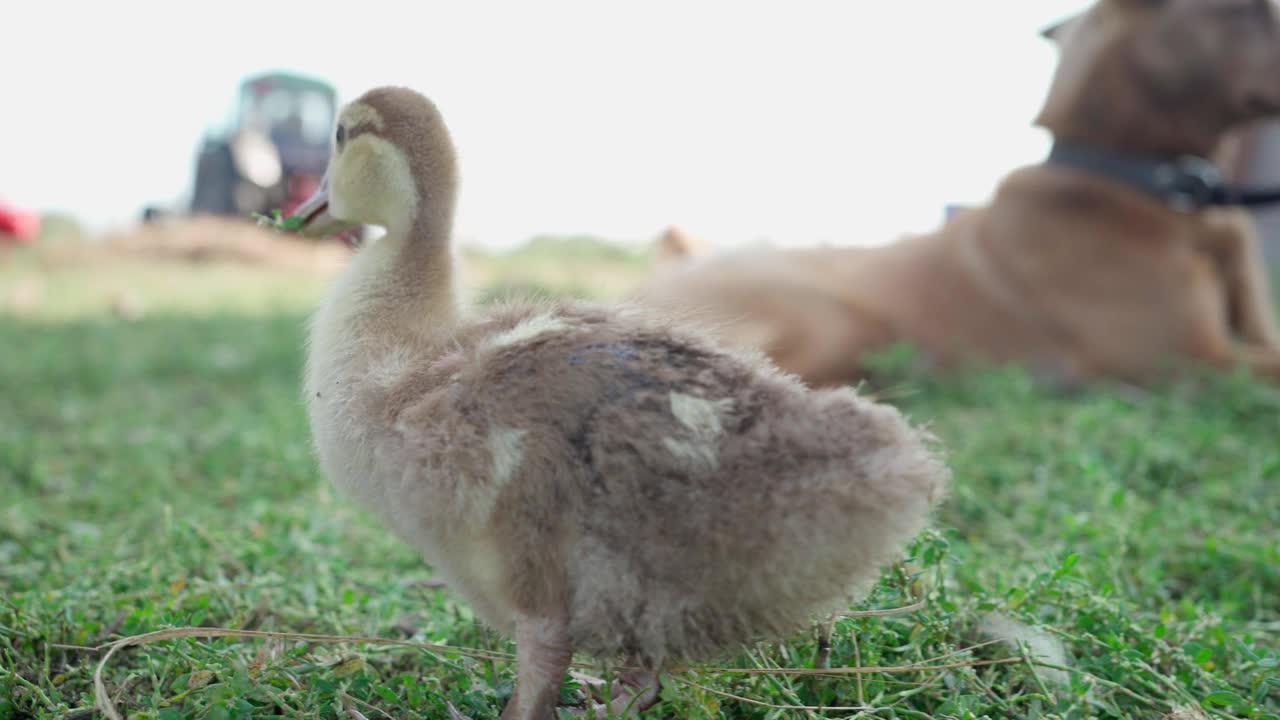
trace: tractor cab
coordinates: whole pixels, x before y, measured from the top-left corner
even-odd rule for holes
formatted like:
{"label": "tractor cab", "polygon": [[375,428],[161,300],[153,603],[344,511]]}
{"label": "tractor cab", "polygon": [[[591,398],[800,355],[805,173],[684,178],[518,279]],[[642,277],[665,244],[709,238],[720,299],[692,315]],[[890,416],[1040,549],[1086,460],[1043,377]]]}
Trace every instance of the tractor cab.
{"label": "tractor cab", "polygon": [[236,111],[235,127],[264,139],[275,149],[281,173],[287,178],[317,178],[323,174],[328,157],[329,139],[336,113],[336,94],[328,84],[298,76],[275,74],[250,78],[241,84]]}
{"label": "tractor cab", "polygon": [[226,117],[206,135],[199,154],[191,203],[191,212],[247,217],[254,213],[267,214],[278,207],[287,215],[315,190],[326,168],[330,147],[330,137],[337,110],[337,97],[333,86],[321,80],[292,73],[268,72],[245,78]]}

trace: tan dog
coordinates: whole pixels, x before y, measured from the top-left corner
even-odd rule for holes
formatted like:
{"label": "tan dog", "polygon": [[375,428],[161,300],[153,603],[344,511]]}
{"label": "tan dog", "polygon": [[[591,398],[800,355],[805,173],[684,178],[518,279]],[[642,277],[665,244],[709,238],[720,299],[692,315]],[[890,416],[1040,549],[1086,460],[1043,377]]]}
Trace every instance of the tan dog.
{"label": "tan dog", "polygon": [[939,369],[969,364],[1021,362],[1054,379],[1073,380],[1108,377],[1144,382],[1187,360],[1225,367],[1241,365],[1280,381],[1280,340],[1255,230],[1243,210],[1221,207],[1224,189],[1200,174],[1200,163],[1178,164],[1177,158],[1210,156],[1229,131],[1280,112],[1280,9],[1268,0],[1103,0],[1055,35],[1063,51],[1060,65],[1038,123],[1056,136],[1055,154],[1046,164],[1017,170],[1003,181],[989,207],[962,212],[935,234],[912,237],[882,248],[747,252],[690,260],[660,275],[638,295],[651,305],[696,312],[721,326],[727,339],[767,350],[779,365],[819,385],[860,378],[863,354],[901,342],[912,343]]}

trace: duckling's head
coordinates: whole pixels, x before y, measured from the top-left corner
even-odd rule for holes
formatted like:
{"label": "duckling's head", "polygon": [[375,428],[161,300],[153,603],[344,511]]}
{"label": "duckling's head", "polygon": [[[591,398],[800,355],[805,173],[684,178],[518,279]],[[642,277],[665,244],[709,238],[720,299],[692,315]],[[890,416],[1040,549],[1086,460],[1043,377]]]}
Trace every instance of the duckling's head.
{"label": "duckling's head", "polygon": [[295,216],[302,218],[301,234],[314,237],[331,235],[358,225],[382,226],[392,233],[409,233],[419,221],[448,221],[452,215],[457,178],[455,150],[448,130],[436,106],[424,96],[408,88],[382,87],[371,90],[342,108],[338,116],[328,169],[315,194],[296,209]]}

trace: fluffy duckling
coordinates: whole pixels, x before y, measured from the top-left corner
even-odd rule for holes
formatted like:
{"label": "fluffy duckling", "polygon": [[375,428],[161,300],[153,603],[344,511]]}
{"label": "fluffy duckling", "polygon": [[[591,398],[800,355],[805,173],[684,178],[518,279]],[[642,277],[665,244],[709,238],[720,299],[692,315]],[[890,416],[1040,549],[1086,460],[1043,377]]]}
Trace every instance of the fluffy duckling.
{"label": "fluffy duckling", "polygon": [[551,719],[572,654],[579,650],[655,671],[629,678],[638,687],[618,704],[656,702],[656,671],[672,661],[701,659],[758,639],[785,635],[860,594],[926,522],[950,477],[925,438],[892,409],[860,398],[852,390],[814,391],[770,366],[762,355],[723,350],[698,332],[655,319],[639,309],[573,303],[511,304],[482,314],[464,310],[457,299],[450,239],[456,192],[456,159],[449,132],[434,104],[410,89],[379,87],[342,108],[326,180],[299,212],[308,235],[330,234],[356,224],[385,226],[386,236],[359,251],[328,294],[313,321],[305,383],[311,424],[323,472],[423,554],[485,622],[515,637],[518,649],[516,689],[503,719]]}

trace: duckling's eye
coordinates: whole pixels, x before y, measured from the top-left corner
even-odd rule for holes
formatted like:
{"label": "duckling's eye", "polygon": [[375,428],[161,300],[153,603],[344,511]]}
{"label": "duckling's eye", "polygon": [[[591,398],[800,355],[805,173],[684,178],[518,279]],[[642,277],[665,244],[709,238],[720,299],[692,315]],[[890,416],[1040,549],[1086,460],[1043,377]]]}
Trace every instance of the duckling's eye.
{"label": "duckling's eye", "polygon": [[336,143],[339,148],[344,145],[347,137],[347,132],[345,126],[341,125],[337,126],[335,139]]}

